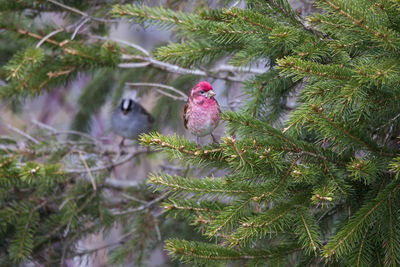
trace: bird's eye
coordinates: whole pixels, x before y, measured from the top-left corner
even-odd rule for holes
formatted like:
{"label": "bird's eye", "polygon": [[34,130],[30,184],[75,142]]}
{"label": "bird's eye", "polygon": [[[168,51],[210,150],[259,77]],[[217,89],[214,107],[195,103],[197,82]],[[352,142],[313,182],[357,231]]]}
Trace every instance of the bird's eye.
{"label": "bird's eye", "polygon": [[206,92],[204,90],[200,90],[200,94],[204,94]]}

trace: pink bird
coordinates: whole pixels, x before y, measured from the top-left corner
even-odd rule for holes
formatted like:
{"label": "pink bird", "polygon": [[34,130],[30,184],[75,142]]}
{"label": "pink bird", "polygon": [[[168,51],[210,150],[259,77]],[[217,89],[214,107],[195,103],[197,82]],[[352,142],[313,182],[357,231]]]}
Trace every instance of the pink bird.
{"label": "pink bird", "polygon": [[220,117],[219,118],[220,109],[218,103],[214,98],[215,94],[211,85],[211,84],[205,81],[200,81],[196,86],[192,88],[188,101],[184,109],[184,124],[185,128],[189,130],[193,135],[197,136],[197,140],[198,144],[199,138],[210,134],[213,140],[213,142],[217,143],[216,139],[212,134],[213,131],[218,125]]}

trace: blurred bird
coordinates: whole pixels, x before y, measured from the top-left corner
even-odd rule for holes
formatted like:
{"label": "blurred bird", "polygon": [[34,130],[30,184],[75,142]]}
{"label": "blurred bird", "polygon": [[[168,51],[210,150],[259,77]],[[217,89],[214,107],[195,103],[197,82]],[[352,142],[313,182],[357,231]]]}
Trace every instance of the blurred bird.
{"label": "blurred bird", "polygon": [[205,81],[200,81],[196,86],[192,88],[188,101],[184,109],[184,124],[185,128],[189,130],[193,134],[197,137],[197,141],[199,144],[199,138],[210,134],[213,140],[213,142],[217,143],[216,139],[212,134],[213,131],[218,125],[220,117],[219,118],[220,109],[218,103],[214,98],[215,94],[211,85],[211,84]]}
{"label": "blurred bird", "polygon": [[113,129],[115,133],[124,138],[121,141],[120,146],[122,146],[125,138],[136,140],[140,134],[149,132],[152,126],[154,119],[140,104],[130,97],[124,97],[119,106],[115,110],[112,115],[111,120],[111,124]]}

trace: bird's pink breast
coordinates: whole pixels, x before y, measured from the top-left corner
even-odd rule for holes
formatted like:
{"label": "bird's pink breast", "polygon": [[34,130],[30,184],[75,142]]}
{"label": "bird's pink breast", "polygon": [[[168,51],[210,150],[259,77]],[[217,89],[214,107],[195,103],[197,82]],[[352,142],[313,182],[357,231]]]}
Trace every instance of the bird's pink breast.
{"label": "bird's pink breast", "polygon": [[215,99],[206,99],[201,103],[195,104],[195,101],[190,101],[190,114],[188,118],[187,128],[195,135],[200,137],[205,136],[211,134],[214,129],[218,126],[219,118],[219,112],[218,105]]}

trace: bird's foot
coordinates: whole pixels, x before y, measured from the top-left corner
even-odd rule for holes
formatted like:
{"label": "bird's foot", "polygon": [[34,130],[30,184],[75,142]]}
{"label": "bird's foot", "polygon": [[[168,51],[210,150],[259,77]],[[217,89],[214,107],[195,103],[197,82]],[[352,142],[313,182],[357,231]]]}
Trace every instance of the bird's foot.
{"label": "bird's foot", "polygon": [[122,139],[118,146],[117,157],[117,159],[119,159],[121,155],[122,155],[124,151],[123,150],[124,142],[125,138],[122,138]]}
{"label": "bird's foot", "polygon": [[216,139],[212,133],[211,135],[213,142],[213,144],[219,145],[219,143]]}
{"label": "bird's foot", "polygon": [[202,147],[200,143],[200,138],[198,135],[196,138],[197,147],[200,149],[202,149]]}

